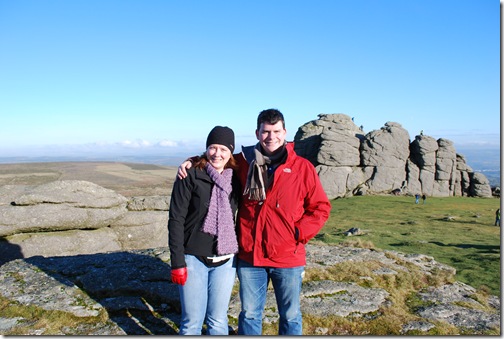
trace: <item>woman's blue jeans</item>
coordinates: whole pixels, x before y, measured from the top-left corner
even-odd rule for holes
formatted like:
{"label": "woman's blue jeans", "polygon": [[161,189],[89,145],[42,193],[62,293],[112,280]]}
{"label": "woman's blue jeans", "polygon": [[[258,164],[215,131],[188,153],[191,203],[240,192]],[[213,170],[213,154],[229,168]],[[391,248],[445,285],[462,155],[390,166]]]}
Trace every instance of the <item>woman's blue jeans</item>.
{"label": "woman's blue jeans", "polygon": [[212,335],[228,335],[228,319],[227,315],[228,311],[230,298],[236,275],[235,257],[231,259],[223,265],[216,267],[208,267],[192,255],[185,255],[185,259],[188,272],[187,280],[184,286],[179,285],[180,298],[182,308],[179,334],[184,335],[201,335],[204,321],[207,326],[207,334]]}
{"label": "woman's blue jeans", "polygon": [[240,282],[240,296],[242,307],[239,317],[238,330],[238,334],[245,335],[262,335],[262,321],[263,311],[265,306],[267,289],[270,279],[274,289],[279,315],[279,335],[302,335],[302,316],[300,308],[300,296],[304,266],[288,268],[255,267],[245,261],[238,259],[237,267],[237,271]]}

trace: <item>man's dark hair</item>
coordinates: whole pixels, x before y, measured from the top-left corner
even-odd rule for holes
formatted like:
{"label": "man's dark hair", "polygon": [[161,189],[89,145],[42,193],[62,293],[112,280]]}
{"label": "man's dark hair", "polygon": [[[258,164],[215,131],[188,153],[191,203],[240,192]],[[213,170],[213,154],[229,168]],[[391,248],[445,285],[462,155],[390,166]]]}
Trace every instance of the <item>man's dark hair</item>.
{"label": "man's dark hair", "polygon": [[274,125],[275,124],[280,121],[282,122],[282,125],[285,130],[285,122],[283,114],[278,110],[276,109],[267,109],[262,111],[261,111],[257,119],[257,130],[259,130],[262,123],[266,123]]}

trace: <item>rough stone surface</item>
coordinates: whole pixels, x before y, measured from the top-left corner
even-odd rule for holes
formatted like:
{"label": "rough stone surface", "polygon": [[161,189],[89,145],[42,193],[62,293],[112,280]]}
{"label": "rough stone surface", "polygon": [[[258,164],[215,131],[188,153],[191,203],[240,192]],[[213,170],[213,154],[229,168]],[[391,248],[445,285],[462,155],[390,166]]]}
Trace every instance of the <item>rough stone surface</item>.
{"label": "rough stone surface", "polygon": [[7,236],[22,233],[28,233],[50,231],[61,231],[75,229],[96,229],[109,226],[116,220],[122,217],[127,211],[124,207],[115,207],[102,209],[98,208],[75,207],[64,204],[41,203],[43,204],[24,206],[0,206],[0,236]]}
{"label": "rough stone surface", "polygon": [[[8,243],[0,242],[0,250],[5,247],[7,251],[15,246],[19,246],[19,257],[44,256],[48,257],[53,256],[66,256],[78,254],[89,254],[113,251],[120,251],[122,247],[117,235],[112,229],[106,227],[104,228],[89,230],[72,230],[56,232],[50,232],[28,233],[18,234],[8,237]],[[12,250],[11,255],[16,254]],[[0,257],[0,265],[2,260]]]}
{"label": "rough stone surface", "polygon": [[[104,323],[98,321],[72,329],[63,329],[61,334],[85,335],[154,334],[176,334],[180,318],[180,305],[177,285],[172,284],[170,280],[169,251],[167,247],[153,249],[124,251],[96,254],[46,258],[40,257],[12,260],[0,266],[0,295],[23,305],[35,305],[47,310],[57,310],[71,313],[78,317],[92,318],[101,312],[107,312],[110,320]],[[403,324],[401,331],[405,334],[411,331],[428,331],[439,322],[445,322],[457,327],[479,330],[500,329],[500,299],[494,296],[489,297],[486,303],[493,311],[486,311],[478,299],[470,297],[477,291],[473,288],[460,282],[418,291],[418,297],[428,305],[418,310],[415,315],[419,320]],[[391,306],[390,292],[384,289],[363,287],[358,281],[341,281],[321,280],[304,282],[301,297],[301,307],[304,314],[319,317],[335,316],[346,317],[379,317],[381,309]],[[395,275],[399,272],[408,272],[404,262],[412,264],[426,274],[441,270],[455,273],[451,267],[437,263],[431,258],[419,255],[406,255],[394,252],[336,246],[307,244],[307,270],[325,268],[344,262],[355,264],[370,262],[381,265],[370,275],[359,280],[372,280],[382,275]],[[278,322],[274,292],[268,290],[264,319],[265,324]],[[29,320],[3,317],[0,321],[0,331],[7,333]],[[237,319],[241,307],[238,295],[233,295],[228,313],[231,318]],[[314,334],[326,334],[328,329],[318,328]],[[44,334],[43,330],[32,334]]]}
{"label": "rough stone surface", "polygon": [[127,205],[127,209],[131,211],[165,211],[169,210],[170,200],[169,196],[141,196],[137,197],[133,197],[128,201]]}
{"label": "rough stone surface", "polygon": [[411,142],[408,132],[397,122],[387,122],[381,129],[371,131],[366,134],[354,124],[348,115],[340,114],[320,114],[317,119],[300,126],[294,138],[296,152],[311,161],[317,170],[329,199],[366,194],[384,194],[397,193],[409,195],[424,194],[437,197],[460,196],[491,197],[492,193],[488,180],[482,173],[476,173],[467,165],[464,157],[456,153],[453,142],[443,138],[437,140],[427,135],[417,135]]}
{"label": "rough stone surface", "polygon": [[122,250],[150,248],[167,246],[168,238],[167,224],[168,220],[169,196],[156,196],[127,198],[110,190],[89,182],[76,180],[58,181],[38,186],[9,185],[0,187],[0,235],[5,241],[0,241],[0,263],[10,259],[39,255],[46,256],[65,256],[79,254],[88,254]]}
{"label": "rough stone surface", "polygon": [[109,208],[119,206],[125,206],[127,199],[112,190],[104,188],[91,182],[78,180],[63,180],[61,181],[56,181],[34,187],[29,191],[13,200],[12,204],[19,206],[37,205],[42,203],[53,204],[64,204],[77,207],[92,208]]}

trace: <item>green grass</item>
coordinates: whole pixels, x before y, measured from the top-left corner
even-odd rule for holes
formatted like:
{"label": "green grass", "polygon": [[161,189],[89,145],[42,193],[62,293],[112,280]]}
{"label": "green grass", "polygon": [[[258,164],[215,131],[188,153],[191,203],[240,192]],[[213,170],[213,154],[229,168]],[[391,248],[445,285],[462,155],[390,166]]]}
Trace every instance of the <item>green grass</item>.
{"label": "green grass", "polygon": [[[438,198],[429,197],[424,203],[415,204],[415,197],[393,196],[357,196],[348,198],[332,200],[331,217],[316,238],[327,243],[343,243],[351,240],[381,249],[409,253],[423,254],[434,257],[436,261],[452,266],[457,270],[456,279],[479,289],[483,289],[494,295],[500,296],[500,227],[494,226],[496,209],[500,207],[500,199],[492,198],[474,198],[460,197]],[[359,228],[365,234],[348,237],[342,233],[353,227]]]}

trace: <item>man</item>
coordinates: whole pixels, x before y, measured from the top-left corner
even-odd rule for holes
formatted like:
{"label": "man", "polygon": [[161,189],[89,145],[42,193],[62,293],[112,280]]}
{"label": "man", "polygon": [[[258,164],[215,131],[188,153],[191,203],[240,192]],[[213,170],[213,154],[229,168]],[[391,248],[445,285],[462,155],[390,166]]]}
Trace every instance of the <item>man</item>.
{"label": "man", "polygon": [[[257,119],[256,136],[259,142],[254,146],[242,147],[242,154],[235,155],[238,165],[237,173],[244,188],[244,194],[240,203],[237,222],[239,250],[237,268],[240,285],[240,296],[242,307],[239,317],[238,334],[249,335],[262,335],[262,317],[265,304],[268,284],[272,281],[279,313],[279,335],[302,335],[302,316],[300,308],[300,295],[306,257],[305,244],[318,233],[328,219],[331,207],[313,165],[307,160],[294,153],[294,145],[285,141],[286,133],[284,117],[281,112],[275,109],[268,109],[261,112]],[[179,176],[183,177],[187,162],[179,166]]]}

